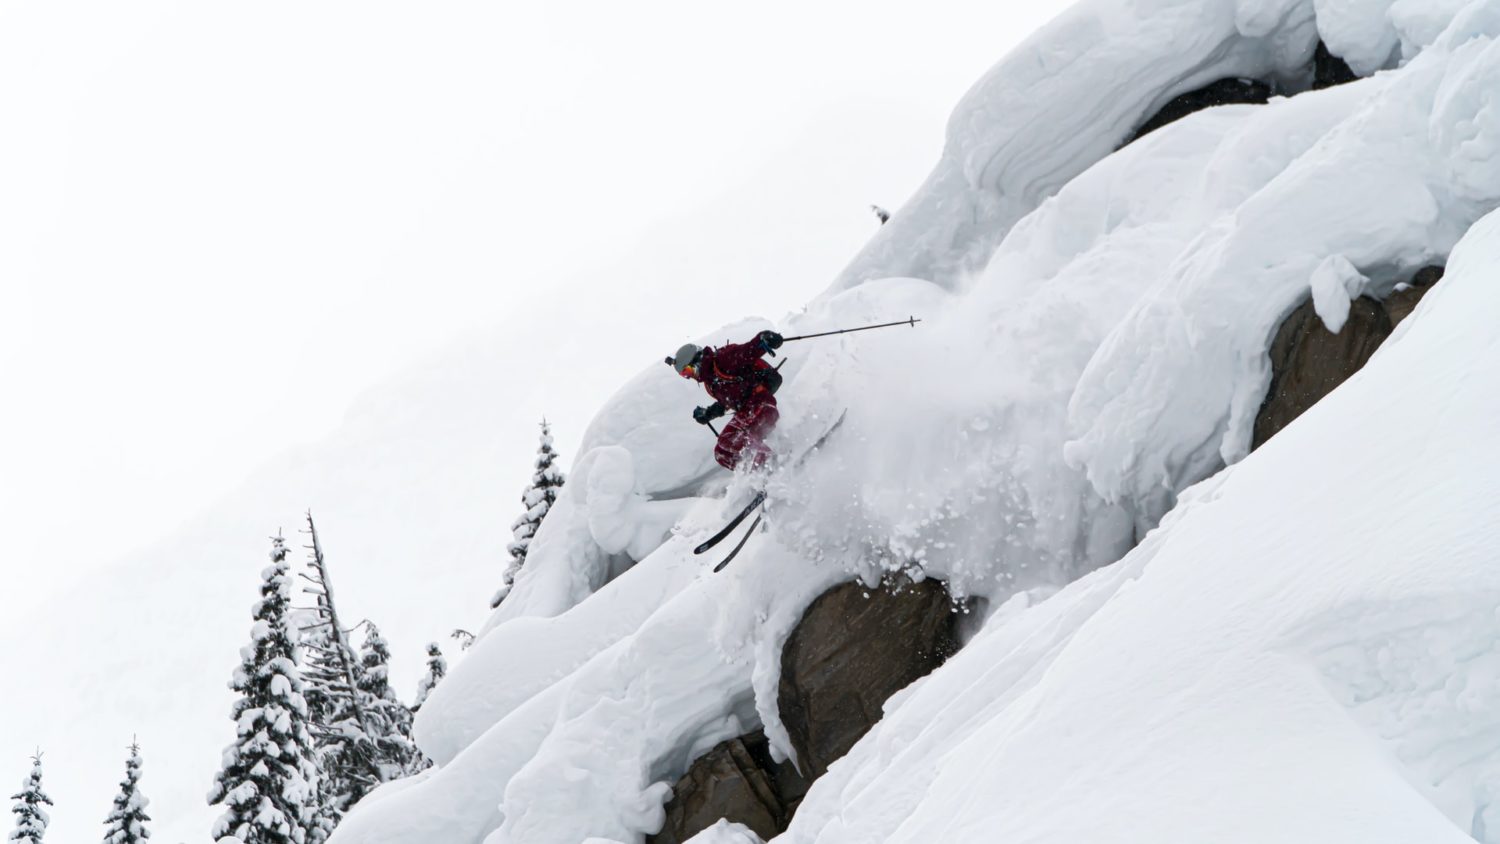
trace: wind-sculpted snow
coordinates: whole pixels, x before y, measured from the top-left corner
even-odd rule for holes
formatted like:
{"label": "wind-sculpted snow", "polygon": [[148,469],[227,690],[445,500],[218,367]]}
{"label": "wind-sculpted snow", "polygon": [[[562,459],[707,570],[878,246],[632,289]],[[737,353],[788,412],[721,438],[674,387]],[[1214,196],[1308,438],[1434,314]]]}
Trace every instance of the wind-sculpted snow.
{"label": "wind-sculpted snow", "polygon": [[[1263,352],[1281,319],[1318,284],[1320,264],[1336,258],[1367,276],[1365,286],[1348,292],[1384,294],[1417,267],[1441,258],[1477,218],[1500,204],[1500,111],[1492,105],[1500,93],[1500,18],[1493,3],[1474,3],[1435,45],[1397,72],[1268,106],[1236,137],[1234,151],[1269,150],[1258,162],[1222,156],[1211,164],[1210,177],[1240,182],[1247,163],[1266,178],[1232,203],[1206,207],[1204,231],[1148,280],[1153,288],[1113,330],[1078,384],[1069,421],[1076,438],[1067,446],[1070,462],[1084,469],[1105,498],[1138,498],[1200,478],[1218,462],[1233,463],[1249,452],[1254,420],[1271,375]],[[1313,108],[1337,122],[1309,127],[1306,115]],[[1293,137],[1306,143],[1292,155],[1291,143],[1276,144],[1276,139]]]}
{"label": "wind-sculpted snow", "polygon": [[[1369,367],[1242,465],[1177,496],[1245,455],[1268,375],[1265,351],[1278,322],[1308,295],[1331,326],[1357,294],[1383,295],[1415,267],[1441,262],[1474,222],[1500,204],[1500,1],[1295,0],[1131,3],[1084,2],[992,71],[956,110],[939,170],[831,291],[776,326],[789,335],[919,315],[922,324],[786,345],[781,420],[771,442],[785,467],[770,479],[765,530],[722,575],[689,550],[746,500],[748,482],[713,467],[710,436],[688,416],[703,394],[657,363],[605,405],[512,590],[469,655],[422,706],[416,735],[439,769],[370,797],[343,822],[334,843],[571,844],[591,838],[637,844],[660,823],[668,785],[713,744],[763,726],[775,754],[791,755],[775,704],[782,647],[806,605],[834,583],[899,570],[945,579],[953,596],[982,596],[1000,608],[953,662],[888,702],[889,717],[813,788],[786,839],[797,842],[980,840],[1446,840],[1465,808],[1485,815],[1492,774],[1482,759],[1452,757],[1443,742],[1491,742],[1494,724],[1474,704],[1486,691],[1496,575],[1471,571],[1491,532],[1493,460],[1468,458],[1497,407],[1487,316],[1500,311],[1477,266],[1500,255],[1491,223]],[[1319,36],[1375,76],[1336,88],[1194,114],[1114,151],[1140,120],[1177,94],[1225,76],[1260,76],[1300,91]],[[1403,633],[1401,619],[1431,620],[1441,610],[1455,616],[1435,643]],[[1370,730],[1396,742],[1405,770],[1388,765]],[[752,322],[704,338],[741,341],[766,323]],[[846,421],[819,451],[798,459],[843,411]],[[1390,597],[1428,590],[1408,615]],[[1407,783],[1442,785],[1437,804]]]}
{"label": "wind-sculpted snow", "polygon": [[1014,223],[1090,166],[1107,156],[1140,124],[1173,97],[1223,78],[1273,79],[1292,91],[1310,85],[1310,63],[1318,38],[1310,0],[1164,0],[1138,10],[1118,0],[1085,0],[1030,38],[984,76],[964,98],[950,120],[944,153],[927,181],[856,258],[833,286],[836,291],[873,279],[895,276],[922,277],[951,288],[982,267]]}
{"label": "wind-sculpted snow", "polygon": [[523,704],[573,672],[602,651],[639,628],[646,618],[689,581],[697,570],[680,563],[676,565],[636,566],[629,578],[618,578],[602,588],[596,600],[587,601],[558,616],[531,616],[514,619],[477,640],[467,658],[485,666],[482,671],[453,671],[436,687],[416,718],[415,735],[428,757],[443,765]]}
{"label": "wind-sculpted snow", "polygon": [[[660,824],[668,781],[687,767],[696,755],[753,727],[759,719],[752,678],[774,669],[753,664],[761,637],[786,637],[804,605],[845,574],[832,566],[812,566],[771,544],[720,577],[702,578],[701,560],[692,555],[690,541],[672,540],[586,602],[555,618],[516,619],[481,639],[464,664],[485,664],[489,672],[453,672],[437,690],[457,681],[469,684],[447,702],[449,721],[487,725],[454,756],[420,782],[379,790],[339,826],[337,841],[576,842],[593,835],[634,842]],[[718,501],[704,502],[685,520],[685,530],[699,535],[720,516]]]}
{"label": "wind-sculpted snow", "polygon": [[1500,682],[1500,569],[1492,564],[1500,533],[1500,457],[1489,447],[1500,406],[1500,356],[1488,315],[1500,312],[1500,220],[1487,217],[1454,252],[1447,278],[1362,372],[1244,462],[1190,491],[1165,525],[1126,558],[1035,606],[1006,607],[951,663],[889,709],[887,718],[810,791],[783,844],[1014,840],[1038,842],[1235,841],[1405,842],[1500,841],[1500,710],[1492,704]]}
{"label": "wind-sculpted snow", "polygon": [[924,184],[837,279],[834,290],[889,276],[918,276],[952,287],[983,267],[1013,225],[1089,167],[1110,153],[1139,125],[1173,97],[1223,78],[1250,78],[1272,81],[1288,92],[1304,91],[1311,83],[1310,59],[1320,37],[1362,77],[1409,59],[1433,43],[1468,0],[1163,0],[1138,11],[1117,0],[1085,0],[1026,41],[978,82],[952,114],[942,159]]}

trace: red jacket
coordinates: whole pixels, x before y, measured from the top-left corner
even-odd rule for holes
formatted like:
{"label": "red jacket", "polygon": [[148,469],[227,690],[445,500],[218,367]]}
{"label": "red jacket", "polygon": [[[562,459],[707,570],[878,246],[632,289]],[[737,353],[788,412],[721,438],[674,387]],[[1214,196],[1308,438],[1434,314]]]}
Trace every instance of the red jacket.
{"label": "red jacket", "polygon": [[708,393],[728,410],[736,412],[766,402],[775,404],[769,380],[775,378],[774,368],[763,359],[766,349],[759,341],[754,340],[741,344],[729,344],[718,348],[708,347],[703,349],[695,379],[703,383]]}

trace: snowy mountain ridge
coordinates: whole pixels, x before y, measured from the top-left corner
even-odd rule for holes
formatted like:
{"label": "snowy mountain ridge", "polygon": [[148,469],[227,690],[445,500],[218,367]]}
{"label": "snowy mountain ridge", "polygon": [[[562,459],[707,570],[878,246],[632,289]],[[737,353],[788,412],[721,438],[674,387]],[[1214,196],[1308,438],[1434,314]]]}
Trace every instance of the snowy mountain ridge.
{"label": "snowy mountain ridge", "polygon": [[[1500,2],[1098,0],[1082,3],[1026,43],[977,84],[951,118],[947,150],[932,176],[823,296],[776,326],[788,335],[921,314],[923,326],[788,347],[775,449],[794,452],[847,409],[847,423],[809,462],[772,478],[766,532],[722,575],[690,550],[743,500],[745,482],[713,466],[708,439],[687,414],[698,394],[659,364],[633,379],[601,410],[514,587],[465,661],[435,690],[417,717],[417,741],[439,767],[373,793],[341,825],[333,842],[635,842],[665,834],[696,761],[763,733],[771,760],[817,774],[787,718],[785,651],[818,599],[852,578],[871,589],[894,574],[938,582],[973,616],[962,651],[890,699],[874,728],[784,807],[794,813],[776,841],[1500,841],[1500,725],[1493,702],[1500,671],[1494,468],[1486,447],[1500,367],[1486,318],[1500,303],[1486,271],[1500,256]],[[1447,274],[1358,374],[1251,455],[1257,418],[1273,382],[1272,341],[1287,316],[1309,299],[1329,335],[1352,336],[1351,309],[1406,288],[1419,268],[1446,264]],[[1132,133],[1172,100],[1217,81],[1247,78],[1290,96],[1200,111],[1135,140]],[[1319,45],[1363,78],[1315,91]],[[693,841],[758,841],[746,826],[717,823]],[[704,336],[707,342],[742,340],[768,323],[748,320]]]}

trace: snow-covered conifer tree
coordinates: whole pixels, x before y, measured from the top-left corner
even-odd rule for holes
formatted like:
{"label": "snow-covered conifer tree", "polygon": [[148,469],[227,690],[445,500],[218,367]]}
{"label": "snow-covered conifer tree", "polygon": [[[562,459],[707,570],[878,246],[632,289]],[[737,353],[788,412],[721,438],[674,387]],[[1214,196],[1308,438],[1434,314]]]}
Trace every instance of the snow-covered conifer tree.
{"label": "snow-covered conifer tree", "polygon": [[340,705],[328,684],[323,682],[316,663],[316,655],[327,652],[333,644],[322,614],[315,609],[296,609],[292,622],[299,635],[306,688],[304,694],[309,713],[309,728],[314,740],[321,774],[315,799],[314,816],[308,827],[307,844],[323,844],[332,834],[342,816],[339,797],[342,781],[338,772],[336,747],[330,751],[326,725],[336,722]]}
{"label": "snow-covered conifer tree", "polygon": [[447,663],[437,642],[432,642],[427,646],[428,660],[428,672],[419,682],[416,698],[412,707],[413,712],[417,712],[425,702],[432,690],[444,677],[447,671]]}
{"label": "snow-covered conifer tree", "polygon": [[237,739],[223,751],[222,767],[209,794],[209,803],[226,807],[211,831],[215,841],[232,836],[247,844],[304,844],[312,813],[318,773],[308,727],[302,675],[294,659],[294,646],[287,622],[291,590],[284,543],[279,536],[272,541],[271,564],[262,573],[261,599],[254,605],[250,644],[241,650],[242,663],[235,671],[229,687],[240,694],[231,713],[237,727]]}
{"label": "snow-covered conifer tree", "polygon": [[309,713],[309,721],[316,745],[318,737],[317,726],[328,722],[327,714],[332,705],[325,688],[316,677],[315,654],[329,645],[329,634],[322,621],[323,617],[318,608],[296,608],[289,613],[289,629],[293,632],[298,645],[298,663],[302,670],[305,683],[304,697]]}
{"label": "snow-covered conifer tree", "polygon": [[50,820],[48,813],[43,807],[52,805],[52,801],[42,788],[42,775],[41,754],[39,750],[32,758],[33,765],[29,775],[22,782],[22,790],[10,797],[16,801],[11,810],[17,816],[15,829],[8,838],[14,844],[41,844]]}
{"label": "snow-covered conifer tree", "polygon": [[335,788],[335,779],[326,773],[319,781],[312,818],[308,826],[306,844],[324,844],[332,835],[342,817],[342,812],[338,807],[338,800]]}
{"label": "snow-covered conifer tree", "polygon": [[149,802],[141,792],[139,786],[142,764],[138,742],[133,741],[127,761],[125,778],[120,785],[120,790],[114,800],[114,807],[107,819],[103,844],[143,844],[151,838],[145,824],[152,819],[144,812]]}
{"label": "snow-covered conifer tree", "polygon": [[559,490],[565,483],[564,474],[554,464],[556,457],[549,425],[544,418],[541,423],[540,443],[530,486],[523,492],[522,501],[525,510],[512,525],[514,541],[507,547],[512,558],[504,574],[502,585],[492,598],[491,607],[497,607],[509,592],[517,575],[524,564],[531,540],[556,499]]}
{"label": "snow-covered conifer tree", "polygon": [[389,682],[389,647],[375,624],[367,622],[365,639],[361,652],[361,668],[359,683],[363,706],[369,718],[383,780],[396,779],[429,767],[411,738],[412,711],[402,703]]}
{"label": "snow-covered conifer tree", "polygon": [[304,591],[314,596],[316,605],[300,614],[308,621],[301,629],[301,643],[307,664],[308,694],[320,764],[325,779],[316,795],[317,808],[308,841],[314,844],[326,839],[349,806],[387,778],[374,737],[379,733],[367,708],[361,686],[362,666],[339,619],[329,568],[311,513],[307,514],[309,542],[309,581],[313,584]]}

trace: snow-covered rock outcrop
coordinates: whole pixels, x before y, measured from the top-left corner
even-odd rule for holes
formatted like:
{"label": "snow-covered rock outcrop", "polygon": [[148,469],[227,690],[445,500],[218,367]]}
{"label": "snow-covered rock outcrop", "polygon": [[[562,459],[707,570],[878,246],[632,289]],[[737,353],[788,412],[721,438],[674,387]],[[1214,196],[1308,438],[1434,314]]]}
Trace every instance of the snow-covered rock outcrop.
{"label": "snow-covered rock outcrop", "polygon": [[1309,299],[1282,322],[1269,348],[1269,360],[1273,377],[1255,421],[1253,447],[1259,447],[1363,367],[1369,359],[1442,276],[1443,266],[1432,266],[1419,271],[1409,283],[1402,283],[1383,303],[1365,295],[1352,298],[1340,288],[1337,329],[1320,315],[1315,297]]}
{"label": "snow-covered rock outcrop", "polygon": [[1361,373],[1242,463],[1191,490],[1163,526],[1120,563],[1084,578],[1043,603],[1014,598],[961,653],[889,711],[886,720],[808,793],[786,842],[1095,841],[1500,842],[1500,569],[1493,564],[1500,535],[1500,459],[1489,445],[1500,405],[1500,353],[1488,315],[1500,310],[1500,213],[1484,219],[1454,252],[1448,276]]}
{"label": "snow-covered rock outcrop", "polygon": [[892,695],[930,673],[958,650],[960,613],[953,611],[950,596],[941,584],[931,579],[912,584],[898,578],[874,590],[858,582],[842,584],[824,593],[807,608],[782,648],[777,707],[800,770],[812,779],[820,776],[879,720],[882,707]]}
{"label": "snow-covered rock outcrop", "polygon": [[647,838],[648,844],[682,844],[731,817],[759,839],[769,838],[786,829],[809,784],[790,761],[777,762],[771,755],[763,731],[756,732],[721,743],[695,760],[684,777],[673,785],[673,797],[666,807],[666,817],[662,830]]}
{"label": "snow-covered rock outcrop", "polygon": [[[1500,221],[1479,222],[1500,200],[1500,0],[1087,0],[1030,40],[976,85],[956,112],[935,174],[824,295],[778,325],[789,334],[919,314],[922,326],[788,346],[776,450],[795,454],[847,409],[846,422],[822,450],[770,482],[769,527],[724,574],[690,551],[744,496],[744,483],[713,468],[706,436],[687,416],[698,394],[657,363],[624,388],[596,419],[569,484],[531,546],[527,567],[468,658],[422,707],[416,733],[438,768],[374,793],[343,822],[334,844],[639,842],[662,827],[671,786],[716,745],[763,731],[774,759],[796,758],[779,701],[784,644],[811,602],[842,581],[910,571],[992,611],[976,638],[948,664],[886,702],[886,718],[814,784],[782,839],[795,842],[1234,840],[1500,840],[1493,749],[1497,577],[1483,566],[1497,536],[1487,439],[1500,367],[1489,324],[1500,294],[1483,269],[1500,257]],[[1307,300],[1326,329],[1347,327],[1362,296],[1386,300],[1421,267],[1444,264],[1460,239],[1448,273],[1359,373],[1246,460],[1273,373],[1267,351],[1289,315]],[[1293,96],[1200,111],[1120,146],[1168,101],[1220,79],[1263,79]],[[1311,91],[1319,42],[1367,79]],[[748,338],[759,322],[718,330],[709,342]],[[698,839],[745,839],[746,830],[723,824]]]}

